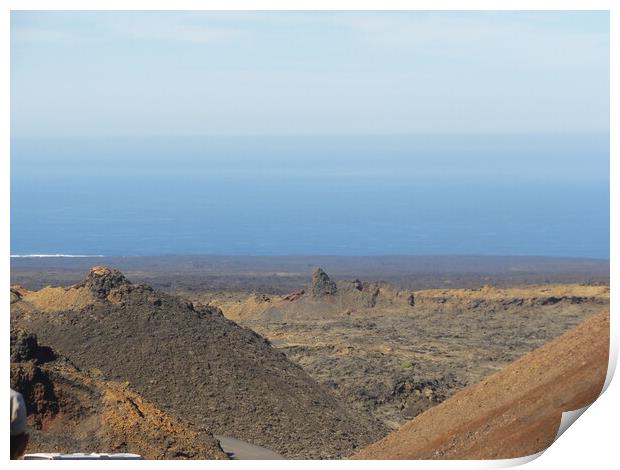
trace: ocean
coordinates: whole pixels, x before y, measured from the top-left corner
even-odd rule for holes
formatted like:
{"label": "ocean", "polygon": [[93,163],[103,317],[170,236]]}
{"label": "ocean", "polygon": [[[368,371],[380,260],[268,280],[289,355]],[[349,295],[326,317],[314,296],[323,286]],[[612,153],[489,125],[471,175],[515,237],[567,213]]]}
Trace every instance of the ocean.
{"label": "ocean", "polygon": [[609,258],[609,147],[607,134],[561,135],[513,135],[480,136],[386,136],[208,137],[12,138],[11,146],[11,254],[15,256],[51,254],[123,256],[179,254],[252,255],[428,255],[437,254],[520,255]]}

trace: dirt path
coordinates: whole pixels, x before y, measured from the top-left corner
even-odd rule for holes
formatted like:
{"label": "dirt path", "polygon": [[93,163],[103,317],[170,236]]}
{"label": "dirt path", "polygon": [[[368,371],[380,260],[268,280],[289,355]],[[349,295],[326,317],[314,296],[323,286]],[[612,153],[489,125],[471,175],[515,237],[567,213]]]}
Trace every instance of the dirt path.
{"label": "dirt path", "polygon": [[270,450],[263,447],[253,445],[244,441],[219,435],[213,436],[218,440],[223,451],[233,460],[284,460],[284,457]]}
{"label": "dirt path", "polygon": [[559,426],[562,412],[581,408],[591,403],[598,397],[606,377],[609,347],[609,312],[602,312],[550,343],[528,354],[505,369],[498,372],[476,385],[466,389],[414,419],[400,429],[354,455],[355,459],[503,459],[530,455],[545,449],[552,444]]}

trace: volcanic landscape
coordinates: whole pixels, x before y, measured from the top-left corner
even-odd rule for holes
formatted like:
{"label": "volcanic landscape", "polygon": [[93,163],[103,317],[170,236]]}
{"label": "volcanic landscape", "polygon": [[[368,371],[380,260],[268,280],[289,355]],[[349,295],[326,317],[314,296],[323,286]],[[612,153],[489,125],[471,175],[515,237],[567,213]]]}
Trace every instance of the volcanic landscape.
{"label": "volcanic landscape", "polygon": [[[542,258],[446,257],[314,258],[158,257],[152,258],[54,259],[13,259],[11,275],[11,385],[26,396],[32,438],[28,452],[134,452],[150,459],[224,459],[242,455],[235,442],[258,446],[284,458],[332,459],[361,458],[506,458],[530,454],[550,445],[561,412],[594,400],[601,390],[607,365],[609,286],[608,261]],[[536,426],[535,415],[545,418],[547,434],[535,441],[503,427],[506,416]],[[494,442],[487,434],[464,444],[463,432],[483,420],[500,427]],[[424,435],[425,448],[413,444],[420,432]],[[518,403],[526,389],[532,406]],[[534,401],[548,389],[551,400]],[[587,373],[575,368],[587,358]],[[529,377],[538,367],[548,375]]]}

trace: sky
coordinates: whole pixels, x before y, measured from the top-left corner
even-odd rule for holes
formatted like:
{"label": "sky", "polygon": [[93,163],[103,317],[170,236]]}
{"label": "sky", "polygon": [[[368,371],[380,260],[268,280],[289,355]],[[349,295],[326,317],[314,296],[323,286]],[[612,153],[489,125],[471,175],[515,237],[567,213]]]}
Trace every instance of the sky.
{"label": "sky", "polygon": [[609,129],[609,15],[605,12],[116,12],[11,12],[11,137],[201,136],[346,135],[539,133],[607,133]]}

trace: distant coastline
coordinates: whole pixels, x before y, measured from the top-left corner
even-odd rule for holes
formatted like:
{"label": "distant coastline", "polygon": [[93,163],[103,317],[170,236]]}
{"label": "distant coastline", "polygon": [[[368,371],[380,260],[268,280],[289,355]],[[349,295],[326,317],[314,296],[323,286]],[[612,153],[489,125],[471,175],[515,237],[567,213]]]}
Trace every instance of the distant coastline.
{"label": "distant coastline", "polygon": [[88,254],[19,254],[13,255],[13,254],[9,256],[12,258],[102,258],[106,255],[96,254],[92,255]]}
{"label": "distant coastline", "polygon": [[485,285],[506,286],[559,283],[609,283],[610,264],[608,260],[593,259],[525,256],[477,256],[473,255],[415,256],[234,256],[200,255],[122,256],[87,257],[72,255],[68,256],[28,257],[11,257],[11,283],[31,289],[37,289],[50,285],[70,285],[81,281],[93,265],[103,265],[123,271],[132,281],[146,283],[155,288],[222,291],[227,290],[267,290],[271,293],[287,294],[307,287],[313,269],[320,266],[336,280],[383,280],[407,289],[452,288],[478,288]]}

